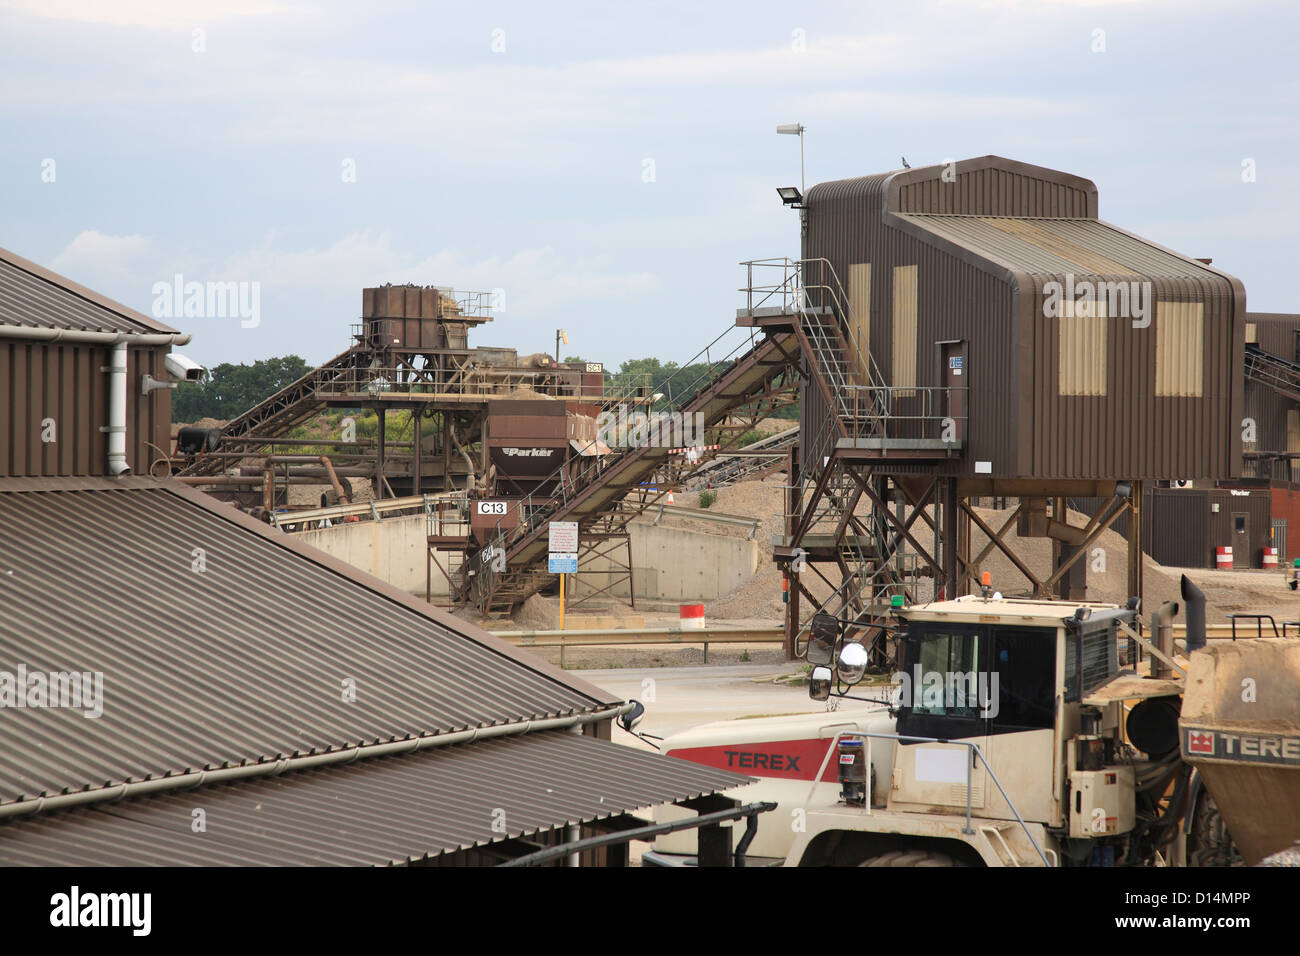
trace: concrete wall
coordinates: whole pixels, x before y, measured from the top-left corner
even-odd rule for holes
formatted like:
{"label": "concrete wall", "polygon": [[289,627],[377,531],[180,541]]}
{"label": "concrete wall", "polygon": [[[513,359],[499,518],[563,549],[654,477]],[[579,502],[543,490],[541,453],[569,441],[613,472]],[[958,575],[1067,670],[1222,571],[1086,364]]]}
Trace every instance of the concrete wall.
{"label": "concrete wall", "polygon": [[[636,590],[638,598],[680,602],[711,601],[748,582],[757,570],[760,558],[758,542],[736,537],[657,526],[642,522],[629,525]],[[341,524],[296,535],[300,540],[408,592],[423,596],[426,588],[426,518],[422,515]],[[589,581],[580,577],[576,583],[576,597],[604,585],[606,578],[594,576]],[[447,593],[447,579],[435,569],[433,575],[434,598]],[[627,586],[625,580],[609,592],[612,596],[627,599]],[[590,567],[607,569],[611,563],[597,558]],[[621,562],[626,560],[626,551],[621,549],[614,556]]]}
{"label": "concrete wall", "polygon": [[[301,532],[296,538],[358,568],[374,575],[403,590],[422,596],[426,593],[427,517],[420,515],[387,518],[380,521],[365,521],[337,524],[330,528]],[[433,592],[435,596],[447,594],[447,579],[434,568],[433,575]],[[439,555],[443,562],[447,555]]]}
{"label": "concrete wall", "polygon": [[[734,590],[749,581],[757,570],[760,557],[758,543],[739,536],[727,536],[634,522],[629,527],[636,594],[638,598],[680,602],[711,601]],[[585,581],[580,577],[575,588],[575,598],[604,585],[608,579],[594,575]],[[627,584],[623,580],[609,592],[626,600],[628,592]],[[626,562],[626,550],[615,550],[613,557],[620,562]],[[610,562],[597,559],[590,563],[591,568],[609,567]]]}

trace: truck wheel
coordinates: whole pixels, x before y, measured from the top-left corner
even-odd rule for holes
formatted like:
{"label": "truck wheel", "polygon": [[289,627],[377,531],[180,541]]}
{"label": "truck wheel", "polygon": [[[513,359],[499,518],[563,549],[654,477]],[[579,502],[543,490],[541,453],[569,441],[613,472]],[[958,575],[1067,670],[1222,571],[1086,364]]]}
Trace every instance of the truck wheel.
{"label": "truck wheel", "polygon": [[967,865],[945,854],[921,849],[892,851],[872,857],[858,865],[862,867],[963,867]]}

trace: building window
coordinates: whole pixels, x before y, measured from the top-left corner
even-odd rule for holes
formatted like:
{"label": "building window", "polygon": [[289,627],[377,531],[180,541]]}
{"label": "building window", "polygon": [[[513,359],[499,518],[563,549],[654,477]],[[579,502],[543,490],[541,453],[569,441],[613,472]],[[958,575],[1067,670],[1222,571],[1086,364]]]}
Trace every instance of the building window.
{"label": "building window", "polygon": [[897,266],[893,271],[893,328],[892,383],[895,388],[894,397],[910,397],[915,395],[917,360],[917,265]]}
{"label": "building window", "polygon": [[1063,396],[1103,396],[1107,393],[1108,324],[1106,302],[1061,300],[1058,321],[1059,336],[1058,353],[1058,393]]}
{"label": "building window", "polygon": [[1203,397],[1203,358],[1204,346],[1203,323],[1203,304],[1198,302],[1189,303],[1160,301],[1157,305],[1156,324],[1156,360],[1155,395],[1161,397]]}

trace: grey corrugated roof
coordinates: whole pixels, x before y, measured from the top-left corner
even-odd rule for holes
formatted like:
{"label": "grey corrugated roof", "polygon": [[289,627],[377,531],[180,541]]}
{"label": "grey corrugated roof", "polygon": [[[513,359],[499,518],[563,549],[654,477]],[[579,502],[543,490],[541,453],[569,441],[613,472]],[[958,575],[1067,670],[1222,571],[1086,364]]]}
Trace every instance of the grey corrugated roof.
{"label": "grey corrugated roof", "polygon": [[1009,268],[1037,276],[1099,276],[1136,279],[1193,278],[1218,282],[1224,277],[1199,263],[1172,253],[1095,219],[1037,219],[1000,217],[901,214],[901,218]]}
{"label": "grey corrugated roof", "polygon": [[[0,803],[189,771],[250,763],[530,719],[597,711],[614,701],[609,695],[471,626],[347,567],[182,484],[135,479],[0,480],[0,670],[103,672],[103,715],[95,719],[67,709],[0,709]],[[356,702],[344,701],[344,681],[355,681]],[[201,549],[206,570],[195,571],[196,549]]]}
{"label": "grey corrugated roof", "polygon": [[[411,862],[443,853],[574,824],[741,785],[750,778],[570,733],[545,732],[432,750],[413,755],[366,760],[336,768],[304,771],[230,785],[222,785],[0,822],[0,865],[379,865]],[[205,812],[206,833],[192,832],[193,809]],[[504,833],[492,829],[496,809],[504,811]]]}
{"label": "grey corrugated roof", "polygon": [[10,325],[91,332],[172,333],[176,331],[137,311],[124,306],[4,249],[0,249],[0,325]]}

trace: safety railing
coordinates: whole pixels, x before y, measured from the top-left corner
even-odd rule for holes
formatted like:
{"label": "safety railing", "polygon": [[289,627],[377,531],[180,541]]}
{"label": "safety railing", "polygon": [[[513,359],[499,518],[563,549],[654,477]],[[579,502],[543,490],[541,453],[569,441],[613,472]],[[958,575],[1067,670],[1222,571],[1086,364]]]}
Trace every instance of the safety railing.
{"label": "safety railing", "polygon": [[[978,744],[967,741],[874,732],[852,731],[839,731],[833,737],[821,764],[816,774],[804,805],[810,805],[832,756],[837,753],[840,738],[861,738],[864,742],[864,762],[868,775],[868,787],[870,791],[871,743],[873,739],[889,740],[898,743],[936,744],[965,747],[970,753],[970,759],[965,761],[966,780],[965,793],[965,822],[962,832],[966,835],[974,835],[972,805],[973,773],[977,758],[999,791],[1030,844],[1044,865],[1048,867],[1052,866],[1045,852],[1033,835]],[[865,814],[871,814],[871,796],[869,792],[863,806]]]}
{"label": "safety railing", "polygon": [[553,398],[568,398],[606,405],[621,403],[644,405],[649,401],[650,376],[646,374],[629,375],[609,381],[594,389],[584,384],[585,373],[580,370],[552,366],[536,368],[490,366],[430,367],[417,369],[407,365],[370,365],[343,369],[316,384],[316,392],[320,394],[380,397],[387,395],[483,395],[501,397],[535,394]]}
{"label": "safety railing", "polygon": [[[847,403],[851,410],[845,423],[849,438],[926,439],[948,442],[959,448],[964,440],[968,416],[965,412],[968,388],[964,386],[865,386],[849,385]],[[881,408],[888,411],[880,416]]]}

